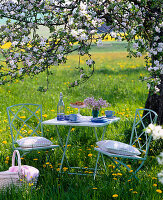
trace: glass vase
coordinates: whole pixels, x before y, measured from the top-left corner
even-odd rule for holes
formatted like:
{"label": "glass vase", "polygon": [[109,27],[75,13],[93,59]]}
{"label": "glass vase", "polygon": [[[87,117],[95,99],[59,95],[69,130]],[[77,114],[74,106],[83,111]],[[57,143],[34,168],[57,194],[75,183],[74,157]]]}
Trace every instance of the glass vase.
{"label": "glass vase", "polygon": [[92,114],[93,118],[97,118],[99,114],[99,110],[92,110]]}

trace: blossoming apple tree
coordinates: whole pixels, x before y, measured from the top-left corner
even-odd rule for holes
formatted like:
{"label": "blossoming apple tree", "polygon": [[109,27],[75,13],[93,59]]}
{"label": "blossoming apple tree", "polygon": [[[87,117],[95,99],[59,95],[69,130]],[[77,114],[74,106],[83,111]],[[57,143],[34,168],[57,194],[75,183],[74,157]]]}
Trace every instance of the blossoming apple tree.
{"label": "blossoming apple tree", "polygon": [[[111,0],[35,0],[0,0],[0,19],[5,18],[7,20],[5,25],[0,26],[0,47],[8,42],[12,45],[8,49],[0,48],[0,54],[4,56],[0,66],[0,84],[2,85],[17,79],[22,79],[25,75],[34,76],[44,71],[49,75],[49,68],[53,65],[57,65],[66,62],[68,54],[74,51],[78,51],[79,57],[88,54],[88,59],[86,62],[89,68],[89,73],[85,73],[83,68],[79,65],[77,68],[81,74],[79,80],[74,81],[70,86],[75,86],[89,79],[94,71],[94,62],[91,58],[89,51],[95,35],[96,45],[102,45],[102,39],[107,33],[118,40],[126,40],[128,43],[129,56],[141,57],[145,52],[146,68],[149,72],[149,77],[142,78],[147,81],[149,91],[149,95],[145,106],[154,110],[159,114],[159,123],[163,125],[163,77],[162,54],[163,43],[162,42],[162,23],[161,0]],[[38,32],[40,27],[45,27],[49,32],[48,38],[41,36]],[[103,33],[97,36],[97,32],[103,23],[107,25]]]}

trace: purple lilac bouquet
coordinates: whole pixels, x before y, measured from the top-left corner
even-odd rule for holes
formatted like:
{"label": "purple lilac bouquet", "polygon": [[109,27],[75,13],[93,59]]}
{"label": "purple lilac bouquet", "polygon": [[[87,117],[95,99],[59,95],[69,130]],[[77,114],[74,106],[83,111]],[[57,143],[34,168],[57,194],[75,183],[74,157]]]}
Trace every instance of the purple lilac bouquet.
{"label": "purple lilac bouquet", "polygon": [[107,103],[106,100],[101,99],[103,98],[99,98],[99,100],[95,100],[95,98],[93,97],[89,97],[84,100],[85,105],[86,105],[93,110],[100,110],[100,108],[109,106],[110,104]]}

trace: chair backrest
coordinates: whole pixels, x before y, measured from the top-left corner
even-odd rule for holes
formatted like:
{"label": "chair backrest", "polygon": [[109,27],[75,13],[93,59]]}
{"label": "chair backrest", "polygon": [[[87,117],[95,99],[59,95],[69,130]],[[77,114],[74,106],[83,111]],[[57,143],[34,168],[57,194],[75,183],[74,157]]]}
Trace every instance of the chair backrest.
{"label": "chair backrest", "polygon": [[149,147],[152,137],[152,136],[147,134],[145,130],[148,125],[152,123],[153,124],[155,124],[157,120],[157,116],[158,116],[156,112],[152,110],[148,109],[136,109],[135,117],[132,130],[130,141],[130,145],[133,145],[137,147],[140,151],[144,153],[144,157],[146,157],[148,153]]}
{"label": "chair backrest", "polygon": [[41,121],[42,123],[42,105],[36,104],[19,104],[8,107],[7,106],[7,111],[10,128],[13,146],[14,148],[14,145],[18,139],[25,137],[34,136],[43,136],[43,131]]}

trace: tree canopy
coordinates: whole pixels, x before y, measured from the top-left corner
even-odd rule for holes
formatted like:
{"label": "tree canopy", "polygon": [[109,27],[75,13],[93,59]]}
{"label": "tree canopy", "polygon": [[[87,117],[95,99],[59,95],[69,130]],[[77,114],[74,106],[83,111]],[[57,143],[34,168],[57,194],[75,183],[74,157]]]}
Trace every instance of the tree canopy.
{"label": "tree canopy", "polygon": [[[89,74],[84,73],[84,69],[79,66],[80,78],[70,85],[75,86],[87,80],[94,73],[94,64],[89,51],[94,40],[97,45],[102,45],[102,39],[107,34],[119,41],[124,40],[128,41],[128,48],[129,56],[139,57],[145,54],[146,68],[149,72],[149,76],[143,78],[146,82],[151,95],[159,94],[162,91],[161,80],[163,72],[162,57],[162,50],[163,46],[162,39],[162,17],[161,0],[75,0],[5,0],[1,0],[0,7],[0,19],[7,19],[6,24],[0,27],[0,52],[3,56],[3,64],[0,65],[0,85],[4,84],[18,78],[21,79],[26,75],[33,76],[42,72],[49,69],[51,66],[66,62],[68,54],[74,51],[78,51],[79,56],[88,55],[87,65],[91,69]],[[38,34],[40,26],[47,28],[49,33],[48,39]],[[6,42],[11,44],[8,49],[4,49],[3,46]],[[103,30],[99,28],[105,24]],[[99,29],[102,33],[98,34]]]}

